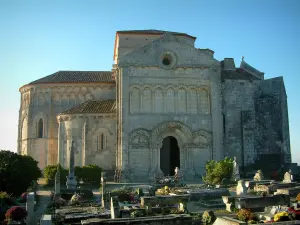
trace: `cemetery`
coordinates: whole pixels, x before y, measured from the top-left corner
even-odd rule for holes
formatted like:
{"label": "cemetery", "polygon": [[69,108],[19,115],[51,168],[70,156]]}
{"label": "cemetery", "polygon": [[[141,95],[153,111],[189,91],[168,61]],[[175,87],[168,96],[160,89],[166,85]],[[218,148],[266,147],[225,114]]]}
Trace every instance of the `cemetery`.
{"label": "cemetery", "polygon": [[42,205],[37,206],[37,199],[36,190],[22,194],[19,198],[13,200],[6,192],[0,192],[0,199],[3,224],[39,224],[43,225],[54,224],[83,224],[87,225],[98,224],[150,224],[155,225],[162,224],[166,225],[170,224],[213,224],[217,225],[234,224],[300,224],[300,184],[294,181],[291,171],[287,171],[284,175],[282,181],[269,180],[263,177],[263,172],[259,170],[252,179],[243,179],[239,172],[237,161],[226,158],[222,163],[227,162],[229,170],[224,169],[228,174],[223,173],[221,181],[214,184],[207,181],[211,180],[208,170],[203,180],[208,182],[200,182],[195,184],[185,183],[184,175],[177,166],[174,176],[162,177],[157,177],[157,183],[120,183],[108,182],[105,171],[99,174],[98,190],[93,190],[86,187],[82,181],[78,182],[74,168],[74,155],[71,151],[69,168],[65,183],[61,182],[61,174],[62,170],[58,165],[55,173],[51,197],[40,216],[37,212]]}

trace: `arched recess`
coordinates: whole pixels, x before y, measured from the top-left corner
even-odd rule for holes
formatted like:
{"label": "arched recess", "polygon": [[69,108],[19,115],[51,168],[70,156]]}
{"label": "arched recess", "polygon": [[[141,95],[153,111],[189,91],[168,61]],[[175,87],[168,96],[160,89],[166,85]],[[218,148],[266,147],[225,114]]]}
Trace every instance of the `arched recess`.
{"label": "arched recess", "polygon": [[42,119],[40,118],[37,125],[37,137],[39,138],[43,138],[44,136],[44,123]]}
{"label": "arched recess", "polygon": [[22,120],[21,125],[22,123],[21,128],[21,138],[19,139],[23,140],[27,140],[28,136],[28,120],[27,115],[23,117]]}
{"label": "arched recess", "polygon": [[187,103],[188,107],[187,107],[188,109],[188,113],[193,114],[197,114],[198,112],[198,105],[197,96],[197,92],[196,88],[190,88],[188,91],[188,96],[187,101],[188,99],[188,105]]}
{"label": "arched recess", "polygon": [[47,117],[44,113],[40,112],[35,115],[31,126],[32,126],[31,132],[31,136],[34,138],[42,138],[47,136]]}
{"label": "arched recess", "polygon": [[129,102],[130,108],[130,113],[139,113],[140,111],[140,104],[141,98],[140,100],[141,95],[140,90],[138,87],[132,87],[130,90],[130,104]]}
{"label": "arched recess", "polygon": [[169,113],[174,113],[175,111],[175,92],[173,88],[171,87],[169,87],[166,91],[166,96],[165,100],[166,99],[165,103],[166,107],[166,112]]}
{"label": "arched recess", "polygon": [[177,95],[177,99],[178,103],[177,108],[178,113],[186,113],[187,104],[186,99],[186,90],[184,88],[180,88],[179,90],[178,88]]}
{"label": "arched recess", "polygon": [[142,107],[141,108],[142,112],[147,113],[153,112],[152,111],[152,92],[150,88],[146,86],[143,90],[142,93],[142,98],[141,103]]}
{"label": "arched recess", "polygon": [[129,135],[129,164],[131,168],[134,168],[133,173],[134,179],[137,180],[145,180],[148,174],[150,168],[151,162],[151,155],[149,147],[150,149],[151,138],[150,131],[147,130],[142,128],[138,128],[140,129],[133,130]]}
{"label": "arched recess", "polygon": [[204,114],[208,114],[209,112],[209,93],[207,89],[203,88],[201,88],[198,93],[199,99],[198,103],[199,105],[199,113]]}
{"label": "arched recess", "polygon": [[164,113],[164,101],[163,88],[159,86],[160,87],[155,88],[154,93],[154,112],[157,113]]}

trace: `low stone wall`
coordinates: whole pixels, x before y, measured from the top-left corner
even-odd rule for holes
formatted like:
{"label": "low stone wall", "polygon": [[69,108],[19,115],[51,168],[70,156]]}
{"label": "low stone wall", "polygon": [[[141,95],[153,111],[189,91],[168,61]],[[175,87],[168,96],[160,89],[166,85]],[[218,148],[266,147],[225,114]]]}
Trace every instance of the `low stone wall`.
{"label": "low stone wall", "polygon": [[81,225],[95,225],[116,224],[132,225],[131,224],[141,225],[145,224],[150,225],[171,225],[175,224],[180,225],[192,225],[193,223],[192,217],[189,215],[184,214],[182,215],[171,215],[157,216],[147,217],[131,218],[127,218],[107,219],[90,219],[81,221]]}
{"label": "low stone wall", "polygon": [[[215,225],[245,225],[248,223],[238,220],[228,217],[218,217],[214,223],[212,224]],[[300,224],[300,221],[296,220],[294,221],[290,221],[274,222],[270,222],[266,224],[283,225],[287,225]]]}

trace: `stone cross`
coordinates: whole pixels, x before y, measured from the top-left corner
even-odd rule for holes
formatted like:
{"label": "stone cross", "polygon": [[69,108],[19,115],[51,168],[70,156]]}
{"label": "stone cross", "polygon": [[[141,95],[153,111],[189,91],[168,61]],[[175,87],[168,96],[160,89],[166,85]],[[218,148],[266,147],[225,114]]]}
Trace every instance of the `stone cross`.
{"label": "stone cross", "polygon": [[34,192],[31,192],[27,194],[26,209],[27,213],[26,224],[31,225],[32,225],[36,224],[36,220],[34,208]]}
{"label": "stone cross", "polygon": [[239,166],[236,160],[236,157],[234,157],[233,165],[232,178],[233,181],[238,181],[240,179]]}
{"label": "stone cross", "polygon": [[105,195],[105,190],[106,178],[106,174],[107,173],[103,172],[101,174],[101,203],[103,208],[105,208],[105,200],[106,202]]}
{"label": "stone cross", "polygon": [[60,170],[59,165],[56,173],[55,176],[55,195],[58,196],[60,195]]}
{"label": "stone cross", "polygon": [[75,149],[74,142],[73,140],[71,146],[70,150],[70,154],[69,167],[69,175],[67,176],[67,180],[66,185],[68,189],[75,190],[76,188],[77,183],[76,178],[74,172],[74,159]]}

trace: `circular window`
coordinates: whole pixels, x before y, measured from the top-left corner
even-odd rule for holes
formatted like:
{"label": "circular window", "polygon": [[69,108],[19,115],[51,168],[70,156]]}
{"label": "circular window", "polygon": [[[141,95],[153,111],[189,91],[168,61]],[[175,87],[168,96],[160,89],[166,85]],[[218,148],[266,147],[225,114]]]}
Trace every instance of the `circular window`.
{"label": "circular window", "polygon": [[159,63],[162,68],[166,69],[170,69],[174,67],[176,63],[176,56],[173,52],[169,51],[165,51],[160,55],[159,59]]}
{"label": "circular window", "polygon": [[162,61],[163,65],[168,66],[171,64],[171,60],[170,56],[164,56]]}

